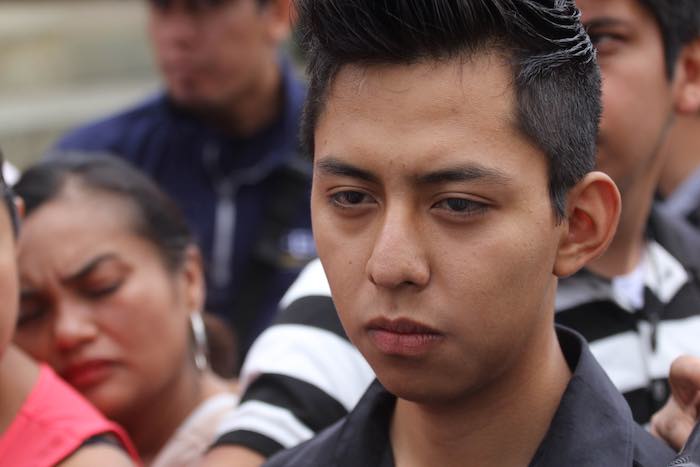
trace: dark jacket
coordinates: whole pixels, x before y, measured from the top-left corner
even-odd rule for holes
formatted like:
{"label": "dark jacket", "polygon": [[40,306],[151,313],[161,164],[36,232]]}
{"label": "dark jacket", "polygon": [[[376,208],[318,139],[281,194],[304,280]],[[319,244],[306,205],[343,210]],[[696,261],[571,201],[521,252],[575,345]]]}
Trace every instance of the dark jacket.
{"label": "dark jacket", "polygon": [[63,138],[52,153],[58,158],[62,152],[90,152],[114,154],[127,160],[150,175],[181,207],[203,251],[207,276],[207,309],[227,319],[241,335],[244,349],[273,317],[279,300],[305,263],[315,255],[310,226],[309,196],[311,172],[310,161],[300,154],[297,134],[306,90],[303,84],[295,78],[290,65],[284,60],[282,67],[284,100],[280,117],[250,138],[234,138],[184,109],[178,107],[164,94],[160,94],[127,111],[76,130]]}

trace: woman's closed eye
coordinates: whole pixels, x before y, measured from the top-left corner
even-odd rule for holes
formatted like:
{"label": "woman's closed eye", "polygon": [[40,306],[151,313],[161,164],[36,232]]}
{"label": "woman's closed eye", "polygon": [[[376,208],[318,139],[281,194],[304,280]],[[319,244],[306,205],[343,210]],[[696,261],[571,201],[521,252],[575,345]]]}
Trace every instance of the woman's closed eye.
{"label": "woman's closed eye", "polygon": [[83,295],[89,298],[97,299],[109,296],[118,290],[124,282],[122,277],[114,279],[93,281],[89,281],[80,285],[80,290]]}

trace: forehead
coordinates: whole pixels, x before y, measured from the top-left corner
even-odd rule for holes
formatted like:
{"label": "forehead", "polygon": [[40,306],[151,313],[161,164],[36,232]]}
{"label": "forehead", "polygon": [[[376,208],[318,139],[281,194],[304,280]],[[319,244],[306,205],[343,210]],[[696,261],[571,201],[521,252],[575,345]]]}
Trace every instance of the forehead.
{"label": "forehead", "polygon": [[331,83],[315,132],[315,158],[361,155],[379,161],[410,163],[419,170],[427,170],[443,158],[452,163],[458,158],[472,158],[481,163],[498,165],[509,158],[528,157],[544,157],[518,130],[512,71],[506,61],[497,55],[483,53],[466,60],[427,61],[408,65],[393,65],[369,66],[349,65],[342,68]]}
{"label": "forehead", "polygon": [[[133,234],[134,208],[130,203],[113,194],[85,187],[73,182],[69,182],[57,197],[41,205],[29,213],[23,222],[20,238],[21,242],[25,244],[39,238],[50,239],[52,235],[65,235],[71,238],[87,238],[104,239],[119,234]],[[60,243],[56,241],[56,246],[61,247]]]}

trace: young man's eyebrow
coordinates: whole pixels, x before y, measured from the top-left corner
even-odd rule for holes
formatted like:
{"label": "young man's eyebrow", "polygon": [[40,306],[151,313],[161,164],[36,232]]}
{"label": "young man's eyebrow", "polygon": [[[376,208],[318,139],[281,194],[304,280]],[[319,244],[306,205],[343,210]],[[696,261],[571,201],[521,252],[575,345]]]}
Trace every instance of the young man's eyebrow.
{"label": "young man's eyebrow", "polygon": [[610,27],[618,27],[624,24],[624,22],[618,19],[611,17],[598,17],[584,23],[585,28],[587,31],[591,29],[603,28]]}
{"label": "young man's eyebrow", "polygon": [[96,257],[90,261],[74,273],[65,278],[62,279],[61,282],[66,283],[74,283],[79,281],[87,276],[101,263],[105,261],[118,258],[115,254],[107,253]]}
{"label": "young man's eyebrow", "polygon": [[470,164],[468,165],[454,167],[433,171],[416,177],[416,182],[421,185],[432,185],[453,182],[480,181],[501,184],[506,184],[512,181],[512,177],[497,169]]}
{"label": "young man's eyebrow", "polygon": [[378,183],[379,180],[377,176],[366,170],[359,168],[347,163],[343,162],[336,158],[332,157],[328,157],[316,163],[316,169],[328,175],[343,176],[358,179],[372,183]]}

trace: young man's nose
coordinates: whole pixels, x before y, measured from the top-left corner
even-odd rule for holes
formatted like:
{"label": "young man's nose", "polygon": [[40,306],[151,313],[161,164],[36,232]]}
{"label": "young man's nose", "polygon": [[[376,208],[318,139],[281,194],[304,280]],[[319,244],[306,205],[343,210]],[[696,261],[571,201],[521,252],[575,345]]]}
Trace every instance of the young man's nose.
{"label": "young man's nose", "polygon": [[386,288],[394,288],[402,285],[425,286],[430,278],[430,271],[424,246],[424,239],[409,213],[396,212],[386,216],[375,238],[372,252],[367,265],[367,271],[370,281],[378,286]]}

